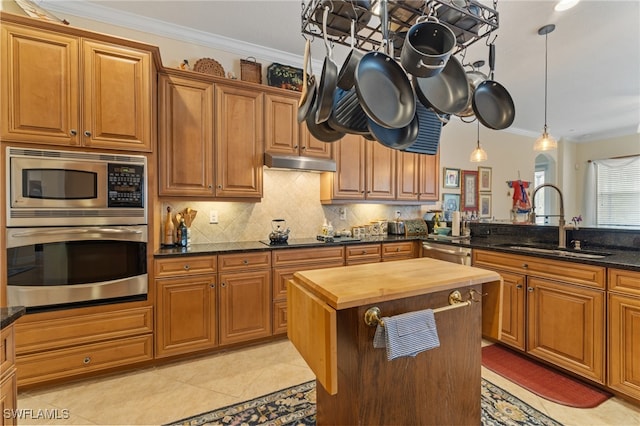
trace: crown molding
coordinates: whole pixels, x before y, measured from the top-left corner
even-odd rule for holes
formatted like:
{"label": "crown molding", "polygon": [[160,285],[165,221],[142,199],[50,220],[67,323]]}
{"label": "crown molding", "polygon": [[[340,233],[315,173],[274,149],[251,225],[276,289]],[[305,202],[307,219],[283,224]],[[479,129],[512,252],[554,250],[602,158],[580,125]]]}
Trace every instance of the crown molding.
{"label": "crown molding", "polygon": [[[254,56],[268,61],[302,67],[303,63],[302,56],[238,40],[215,34],[186,27],[163,21],[113,9],[105,6],[79,1],[63,1],[41,0],[40,5],[46,3],[46,9],[55,12],[72,15],[105,23],[152,34],[231,53],[243,57]],[[314,60],[313,65],[320,68],[323,62]]]}

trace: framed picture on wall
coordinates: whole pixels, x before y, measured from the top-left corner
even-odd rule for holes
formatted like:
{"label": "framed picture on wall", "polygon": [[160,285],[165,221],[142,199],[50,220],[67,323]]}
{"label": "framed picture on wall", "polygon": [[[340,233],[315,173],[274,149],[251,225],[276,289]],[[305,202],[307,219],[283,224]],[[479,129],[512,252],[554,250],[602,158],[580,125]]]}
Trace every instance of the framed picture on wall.
{"label": "framed picture on wall", "polygon": [[478,167],[478,192],[491,192],[492,173],[492,169],[489,167]]}
{"label": "framed picture on wall", "polygon": [[476,171],[462,170],[461,185],[461,211],[478,211],[478,172]]}
{"label": "framed picture on wall", "polygon": [[490,218],[492,215],[492,199],[491,194],[485,193],[479,193],[479,218]]}
{"label": "framed picture on wall", "polygon": [[460,188],[460,169],[450,168],[445,167],[443,170],[443,188]]}
{"label": "framed picture on wall", "polygon": [[460,194],[443,193],[443,198],[442,209],[445,211],[460,211]]}

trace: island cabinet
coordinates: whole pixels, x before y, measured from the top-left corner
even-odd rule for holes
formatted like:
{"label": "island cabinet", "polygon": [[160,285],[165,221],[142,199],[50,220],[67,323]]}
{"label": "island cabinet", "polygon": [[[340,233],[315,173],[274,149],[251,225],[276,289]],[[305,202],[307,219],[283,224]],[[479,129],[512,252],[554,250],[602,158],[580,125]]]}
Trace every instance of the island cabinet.
{"label": "island cabinet", "polygon": [[201,197],[227,199],[254,199],[262,197],[263,187],[264,117],[263,92],[245,84],[217,79],[208,75],[186,71],[165,69],[159,76],[159,179],[159,195],[175,197]]}
{"label": "island cabinet", "polygon": [[332,159],[332,144],[318,140],[310,134],[305,123],[298,123],[297,117],[300,94],[296,91],[289,94],[278,94],[267,92],[265,96],[265,153],[328,159]]}
{"label": "island cabinet", "polygon": [[[499,332],[499,306],[489,304],[479,303],[484,294],[500,293],[501,286],[500,276],[494,272],[427,258],[296,272],[289,283],[288,290],[289,338],[317,377],[317,425],[347,424],[351,425],[444,424],[481,424],[481,328]],[[435,315],[439,346],[411,356],[401,357],[388,361],[386,349],[372,347],[378,319],[431,308]],[[372,316],[373,308],[378,308],[379,313]],[[488,323],[497,318],[492,327]]]}
{"label": "island cabinet", "polygon": [[536,257],[481,250],[473,250],[473,265],[494,270],[501,273],[506,284],[503,299],[503,316],[502,342],[525,351],[529,354],[596,382],[605,384],[605,285],[606,275],[604,267]]}
{"label": "island cabinet", "polygon": [[226,345],[272,336],[271,315],[272,298],[271,281],[271,251],[258,251],[243,253],[224,254],[218,256],[219,305],[220,327],[220,345]]}
{"label": "island cabinet", "polygon": [[397,180],[396,199],[406,201],[437,201],[439,198],[439,152],[434,155],[419,154],[407,152],[398,151],[397,156]]}
{"label": "island cabinet", "polygon": [[326,204],[338,201],[393,201],[396,197],[396,150],[388,148],[377,142],[367,140],[359,135],[348,134],[334,144],[334,154],[336,162],[336,172],[327,172],[321,174],[321,202]]}
{"label": "island cabinet", "polygon": [[0,424],[1,426],[17,425],[17,417],[10,415],[12,410],[17,410],[17,384],[15,358],[15,341],[14,324],[9,325],[0,331]]}
{"label": "island cabinet", "polygon": [[113,305],[106,305],[101,307],[79,308],[72,313],[68,310],[28,314],[24,316],[15,324],[17,380],[20,387],[82,376],[126,366],[143,363],[153,359],[153,306],[128,307]]}
{"label": "island cabinet", "polygon": [[155,133],[152,129],[155,124],[155,68],[152,53],[156,48],[139,43],[91,33],[46,22],[2,13],[1,38],[1,57],[2,69],[0,137],[3,141],[11,141],[69,146],[148,152],[152,150]]}
{"label": "island cabinet", "polygon": [[613,268],[608,270],[608,334],[609,338],[608,345],[608,386],[613,389],[640,402],[640,371],[639,367],[640,353],[640,304],[640,272]]}
{"label": "island cabinet", "polygon": [[190,256],[176,258],[156,259],[154,263],[156,292],[156,326],[155,357],[159,358],[217,347],[217,293],[216,286],[217,256]]}
{"label": "island cabinet", "polygon": [[272,250],[273,265],[272,272],[273,294],[272,293],[273,313],[273,335],[283,334],[287,332],[287,284],[292,278],[295,272],[303,270],[339,267],[344,265],[344,258],[345,248],[342,246],[328,246],[316,248],[284,249]]}

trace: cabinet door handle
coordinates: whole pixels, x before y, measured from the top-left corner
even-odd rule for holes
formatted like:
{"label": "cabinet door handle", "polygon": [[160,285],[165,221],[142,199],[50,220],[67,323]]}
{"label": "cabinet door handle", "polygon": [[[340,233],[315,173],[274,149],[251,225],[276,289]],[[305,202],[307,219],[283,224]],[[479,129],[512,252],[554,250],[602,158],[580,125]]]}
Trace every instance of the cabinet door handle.
{"label": "cabinet door handle", "polygon": [[77,130],[75,129],[71,129],[70,131],[70,135],[72,136],[76,136],[77,134]]}
{"label": "cabinet door handle", "polygon": [[222,185],[218,185],[218,189],[222,189]]}
{"label": "cabinet door handle", "polygon": [[533,287],[529,287],[526,289],[530,292],[533,292],[534,290],[534,288]]}
{"label": "cabinet door handle", "polygon": [[226,283],[224,282],[222,282],[221,285],[221,287],[226,287]]}
{"label": "cabinet door handle", "polygon": [[302,150],[306,150],[308,148],[306,146],[302,146],[301,148]]}
{"label": "cabinet door handle", "polygon": [[517,286],[516,284],[516,289],[522,289],[523,287],[523,285],[519,284]]}
{"label": "cabinet door handle", "polygon": [[83,364],[87,365],[88,364],[91,362],[91,357],[88,356],[83,359]]}
{"label": "cabinet door handle", "polygon": [[211,189],[212,187],[212,185],[208,185],[208,188]]}
{"label": "cabinet door handle", "polygon": [[189,270],[190,268],[189,264],[185,264],[184,267],[185,270]]}
{"label": "cabinet door handle", "polygon": [[210,288],[213,288],[211,289],[215,288],[215,284],[210,284]]}
{"label": "cabinet door handle", "polygon": [[297,149],[300,147],[297,145],[296,145],[292,148]]}
{"label": "cabinet door handle", "polygon": [[247,259],[244,259],[243,262],[243,264],[247,265],[249,262]]}
{"label": "cabinet door handle", "polygon": [[91,136],[91,132],[87,130],[85,131],[84,132],[84,136],[89,137]]}

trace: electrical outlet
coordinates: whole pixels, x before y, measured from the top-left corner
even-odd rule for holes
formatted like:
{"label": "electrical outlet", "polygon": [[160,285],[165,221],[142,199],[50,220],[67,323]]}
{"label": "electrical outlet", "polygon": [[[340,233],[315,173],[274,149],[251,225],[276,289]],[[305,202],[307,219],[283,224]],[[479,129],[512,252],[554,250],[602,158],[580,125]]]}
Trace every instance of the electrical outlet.
{"label": "electrical outlet", "polygon": [[217,224],[219,219],[218,218],[218,211],[216,210],[211,210],[210,213],[210,221],[209,219],[210,224]]}
{"label": "electrical outlet", "polygon": [[339,210],[339,216],[340,220],[347,220],[347,211],[346,207],[340,207]]}

